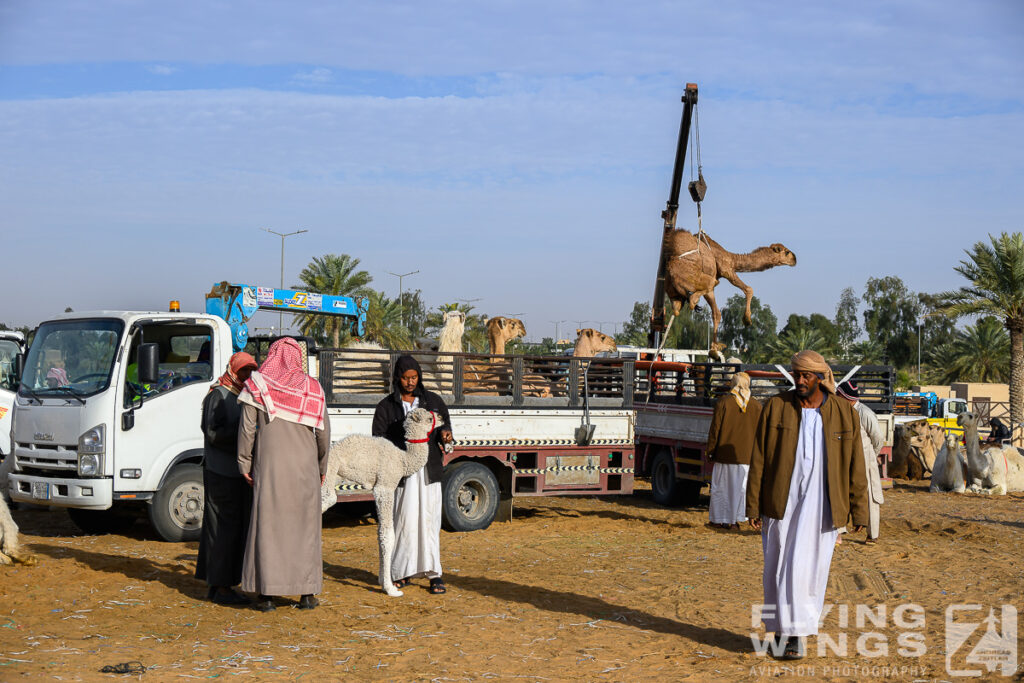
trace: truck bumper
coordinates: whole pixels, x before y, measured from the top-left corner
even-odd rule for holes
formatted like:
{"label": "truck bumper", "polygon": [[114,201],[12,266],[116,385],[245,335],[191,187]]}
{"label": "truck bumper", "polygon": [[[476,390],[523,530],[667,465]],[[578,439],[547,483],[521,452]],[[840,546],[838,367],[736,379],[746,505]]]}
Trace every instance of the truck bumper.
{"label": "truck bumper", "polygon": [[113,484],[112,479],[67,479],[32,476],[12,473],[9,476],[9,494],[12,500],[19,502],[99,510],[111,508]]}

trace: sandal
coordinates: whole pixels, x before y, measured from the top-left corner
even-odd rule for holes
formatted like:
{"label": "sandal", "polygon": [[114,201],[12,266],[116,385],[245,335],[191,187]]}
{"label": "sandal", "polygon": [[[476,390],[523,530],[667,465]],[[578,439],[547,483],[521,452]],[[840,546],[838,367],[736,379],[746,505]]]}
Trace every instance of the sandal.
{"label": "sandal", "polygon": [[432,594],[438,595],[446,593],[446,586],[441,578],[435,578],[430,580],[430,583],[428,591]]}
{"label": "sandal", "polygon": [[411,579],[407,578],[404,578],[393,581],[393,585],[397,588],[403,588],[411,583]]}

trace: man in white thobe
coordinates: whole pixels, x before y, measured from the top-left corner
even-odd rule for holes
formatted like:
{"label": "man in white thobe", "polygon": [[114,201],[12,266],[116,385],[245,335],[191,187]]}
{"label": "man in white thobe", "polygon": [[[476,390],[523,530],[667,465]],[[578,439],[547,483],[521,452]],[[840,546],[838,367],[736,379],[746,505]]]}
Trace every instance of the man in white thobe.
{"label": "man in white thobe", "polygon": [[844,525],[852,514],[856,532],[863,529],[868,517],[867,489],[858,415],[849,403],[834,396],[835,386],[831,370],[819,354],[809,350],[794,355],[791,362],[796,387],[770,399],[763,409],[755,437],[747,490],[747,515],[753,528],[761,530],[764,559],[762,619],[767,630],[775,633],[774,655],[784,659],[797,659],[805,655],[804,637],[817,634],[838,527]]}
{"label": "man in white thobe", "polygon": [[880,528],[880,505],[884,503],[884,499],[879,468],[879,456],[884,445],[885,439],[879,422],[873,411],[859,400],[859,387],[851,380],[837,386],[837,395],[851,402],[858,414],[861,426],[861,441],[868,487],[869,521],[865,545],[875,545],[879,536]]}

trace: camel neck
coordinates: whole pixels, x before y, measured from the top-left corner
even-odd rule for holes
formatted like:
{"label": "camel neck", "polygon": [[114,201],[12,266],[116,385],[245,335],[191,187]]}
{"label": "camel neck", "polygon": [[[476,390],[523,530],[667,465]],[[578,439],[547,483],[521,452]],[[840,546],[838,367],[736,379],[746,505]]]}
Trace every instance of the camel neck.
{"label": "camel neck", "polygon": [[739,253],[733,255],[733,263],[735,272],[758,272],[766,270],[778,264],[769,262],[764,253],[759,253],[767,247],[760,247],[749,253]]}

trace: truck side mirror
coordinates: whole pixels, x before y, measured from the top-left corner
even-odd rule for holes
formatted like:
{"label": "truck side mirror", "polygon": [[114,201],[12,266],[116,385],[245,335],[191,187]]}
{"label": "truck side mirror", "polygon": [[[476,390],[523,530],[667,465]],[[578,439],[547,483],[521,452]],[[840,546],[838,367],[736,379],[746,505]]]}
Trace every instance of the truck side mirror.
{"label": "truck side mirror", "polygon": [[159,359],[159,345],[156,343],[143,343],[138,347],[137,354],[137,372],[139,384],[154,384],[158,382],[159,378],[159,371],[158,367]]}
{"label": "truck side mirror", "polygon": [[25,360],[25,353],[17,353],[14,359],[14,366],[13,370],[14,378],[14,384],[19,385],[24,372]]}

